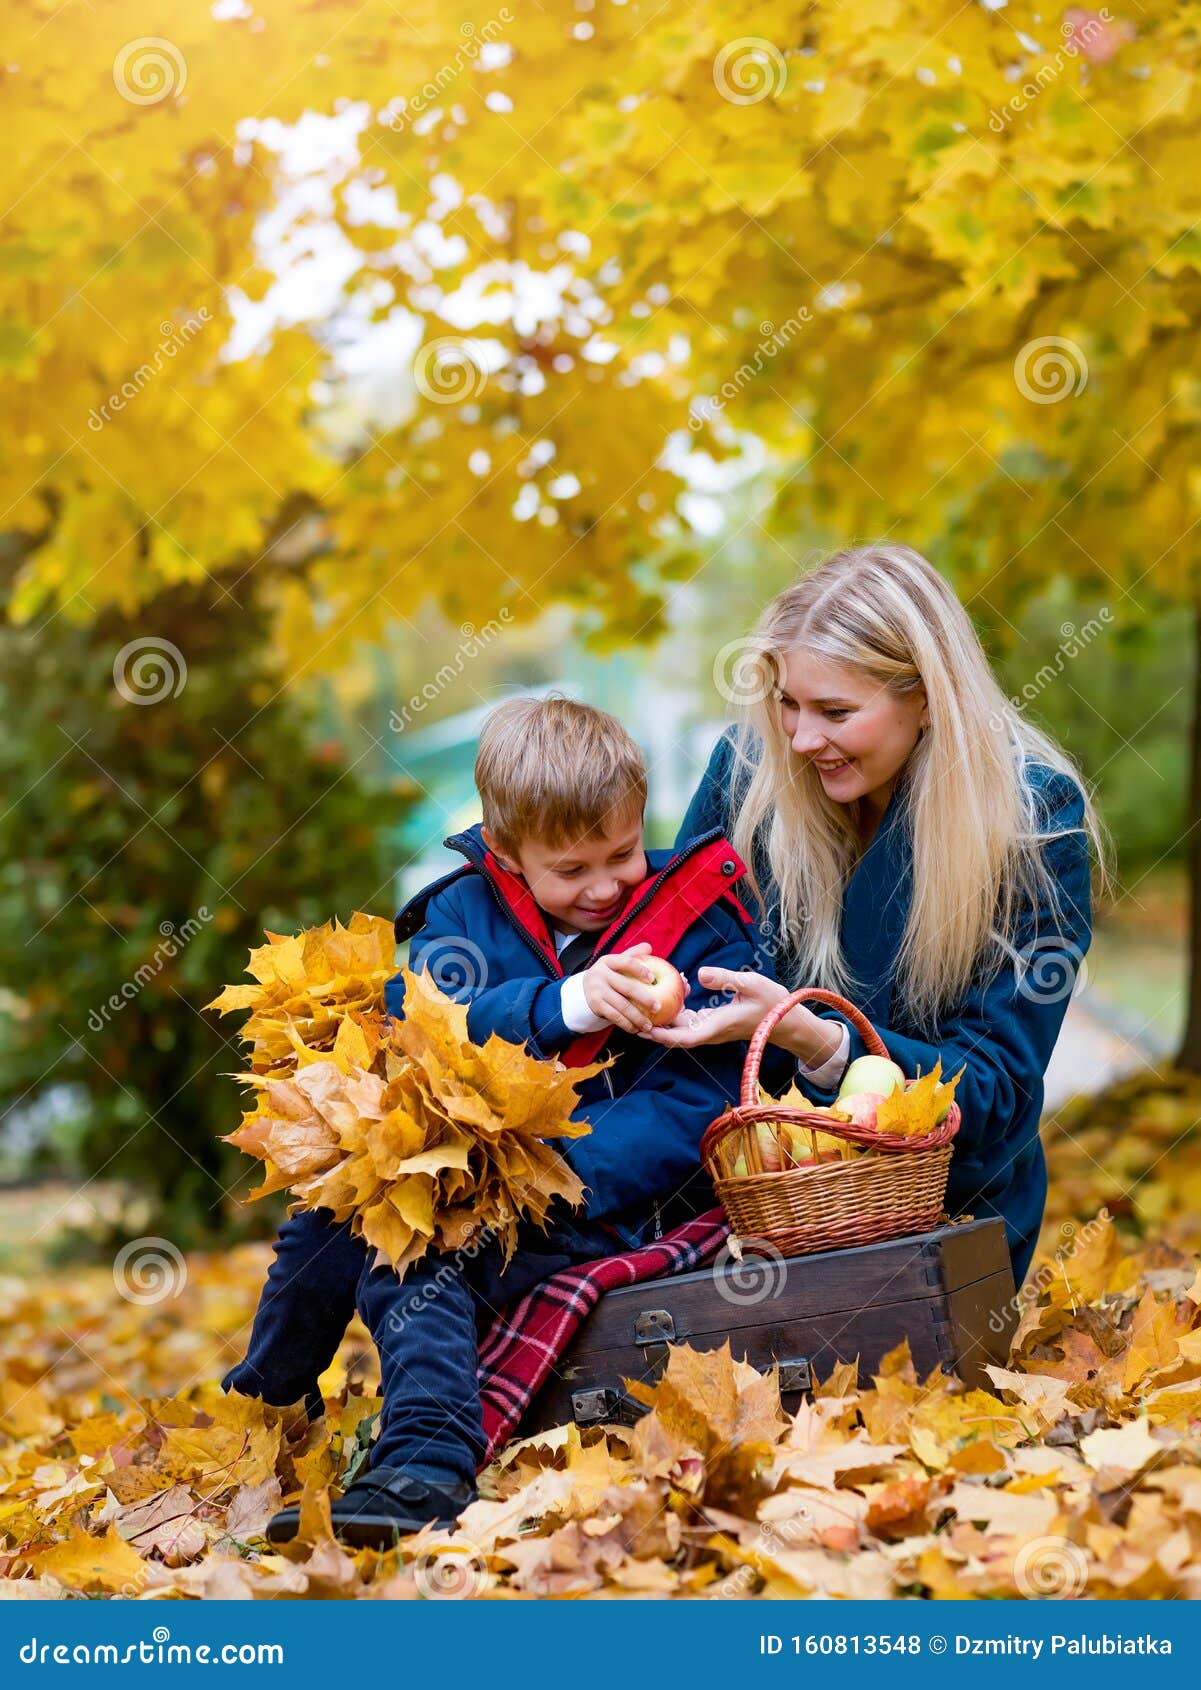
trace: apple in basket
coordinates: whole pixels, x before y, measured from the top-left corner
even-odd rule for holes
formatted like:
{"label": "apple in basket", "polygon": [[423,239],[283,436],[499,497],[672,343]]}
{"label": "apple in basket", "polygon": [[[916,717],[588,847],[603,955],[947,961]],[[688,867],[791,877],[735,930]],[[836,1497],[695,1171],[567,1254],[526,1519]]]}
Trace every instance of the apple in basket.
{"label": "apple in basket", "polygon": [[[845,1160],[845,1149],[843,1141],[818,1129],[794,1127],[790,1128],[786,1159],[786,1167],[809,1167],[838,1162]],[[814,1113],[829,1114],[835,1118],[833,1109],[823,1107],[814,1109]]]}
{"label": "apple in basket", "polygon": [[872,1128],[876,1126],[876,1113],[878,1108],[885,1100],[884,1094],[865,1091],[852,1094],[840,1100],[836,1107],[839,1115],[857,1126]]}
{"label": "apple in basket", "polygon": [[906,1086],[905,1075],[898,1065],[887,1058],[867,1054],[852,1062],[847,1069],[839,1089],[837,1100],[840,1107],[846,1099],[856,1095],[875,1094],[882,1098]]}
{"label": "apple in basket", "polygon": [[[771,1123],[757,1123],[755,1128],[758,1141],[760,1161],[764,1172],[777,1172],[781,1170],[782,1162],[780,1145],[776,1135],[776,1130]],[[745,1152],[740,1152],[734,1163],[732,1173],[737,1177],[745,1177],[751,1172]]]}
{"label": "apple in basket", "polygon": [[846,1071],[833,1109],[842,1117],[861,1127],[876,1127],[876,1110],[887,1096],[905,1087],[906,1081],[902,1070],[889,1059],[869,1054],[852,1062]]}
{"label": "apple in basket", "polygon": [[639,959],[652,976],[651,982],[658,995],[659,1009],[647,1012],[654,1027],[664,1026],[675,1020],[684,1004],[687,994],[684,978],[670,962],[653,954]]}

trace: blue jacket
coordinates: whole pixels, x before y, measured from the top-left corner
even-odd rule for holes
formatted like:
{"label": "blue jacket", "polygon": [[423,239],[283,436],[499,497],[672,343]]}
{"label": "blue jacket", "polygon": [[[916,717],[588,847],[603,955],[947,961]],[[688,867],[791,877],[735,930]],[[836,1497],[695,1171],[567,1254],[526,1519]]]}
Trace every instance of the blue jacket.
{"label": "blue jacket", "polygon": [[[486,848],[478,825],[444,842],[468,860],[411,899],[395,918],[397,942],[411,938],[409,968],[428,972],[440,987],[468,1006],[468,1032],[478,1044],[494,1033],[544,1059],[556,1055],[574,1064],[616,1054],[615,1065],[581,1084],[575,1118],[590,1122],[590,1135],[554,1141],[584,1183],[586,1213],[605,1223],[624,1247],[633,1246],[716,1203],[712,1186],[699,1164],[699,1140],[710,1122],[738,1097],[745,1046],[733,1043],[693,1051],[668,1049],[617,1029],[580,1037],[566,1026],[560,1008],[562,970],[546,921],[523,879],[504,870]],[[707,964],[733,969],[753,967],[753,926],[731,891],[746,870],[717,829],[668,850],[647,851],[649,877],[633,892],[624,912],[598,939],[592,955],[624,949],[643,939],[688,977],[693,1009],[713,1000],[698,985],[697,970]],[[397,973],[384,988],[389,1014],[403,1015],[404,979]]]}
{"label": "blue jacket", "polygon": [[[963,1119],[954,1146],[947,1200],[950,1213],[999,1214],[1005,1222],[1016,1282],[1020,1287],[1034,1250],[1046,1200],[1047,1172],[1039,1134],[1045,1072],[1059,1033],[1079,966],[1092,940],[1088,836],[1080,830],[1047,844],[1043,852],[1057,890],[1057,908],[1022,911],[1014,948],[1031,964],[1023,974],[1009,962],[989,982],[983,975],[933,1033],[914,1024],[894,982],[894,966],[912,894],[912,843],[905,823],[902,780],[843,894],[841,939],[851,972],[861,985],[856,1005],[875,1026],[890,1054],[908,1076],[928,1072],[940,1057],[947,1078],[966,1065],[956,1093]],[[730,794],[735,775],[731,737],[720,739],[685,817],[680,836],[730,823]],[[1083,795],[1074,781],[1043,764],[1027,764],[1026,777],[1038,803],[1041,830],[1083,829]],[[777,896],[772,894],[770,870],[756,852],[756,874],[767,895],[767,911],[757,909],[757,967],[788,984],[800,984],[795,978],[795,959],[781,939]],[[769,1046],[761,1077],[774,1092],[783,1089],[796,1070],[784,1051]],[[852,1026],[850,1058],[865,1054],[862,1039]],[[841,1019],[833,1008],[814,1006],[819,1015]]]}

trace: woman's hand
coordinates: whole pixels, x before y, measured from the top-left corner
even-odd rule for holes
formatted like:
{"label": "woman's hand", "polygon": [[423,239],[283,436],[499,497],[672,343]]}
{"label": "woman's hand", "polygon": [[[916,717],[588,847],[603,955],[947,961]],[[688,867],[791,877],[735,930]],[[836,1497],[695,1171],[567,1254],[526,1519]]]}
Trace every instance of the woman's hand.
{"label": "woman's hand", "polygon": [[[670,1025],[645,1031],[642,1036],[666,1046],[687,1048],[730,1041],[747,1042],[770,1009],[791,994],[788,988],[760,973],[703,966],[698,971],[699,984],[708,991],[732,993],[728,1002],[699,1010],[684,1010]],[[774,1028],[769,1040],[796,1055],[806,1066],[814,1067],[832,1055],[841,1042],[840,1025],[815,1015],[804,1005],[795,1005]]]}

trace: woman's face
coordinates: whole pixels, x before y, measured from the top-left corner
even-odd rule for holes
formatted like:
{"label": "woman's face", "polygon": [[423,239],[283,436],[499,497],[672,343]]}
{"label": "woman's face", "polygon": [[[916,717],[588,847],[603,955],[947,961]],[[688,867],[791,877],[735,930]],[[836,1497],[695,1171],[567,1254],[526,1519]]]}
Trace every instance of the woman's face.
{"label": "woman's face", "polygon": [[864,798],[872,810],[882,814],[900,772],[928,720],[927,698],[922,690],[900,697],[861,673],[818,658],[802,649],[786,653],[781,689],[780,720],[798,758],[814,766],[828,796],[844,804]]}

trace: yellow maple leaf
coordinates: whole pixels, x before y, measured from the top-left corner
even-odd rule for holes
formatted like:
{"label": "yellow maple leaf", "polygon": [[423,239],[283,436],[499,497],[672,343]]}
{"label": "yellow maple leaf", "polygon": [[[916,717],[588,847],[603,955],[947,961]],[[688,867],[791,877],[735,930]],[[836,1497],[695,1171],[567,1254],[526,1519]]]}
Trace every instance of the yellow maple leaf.
{"label": "yellow maple leaf", "polygon": [[[157,1464],[161,1472],[201,1487],[221,1481],[221,1486],[260,1483],[274,1474],[280,1447],[282,1419],[279,1412],[258,1399],[231,1392],[212,1401],[200,1417],[195,1404],[182,1404],[181,1409],[191,1411],[187,1423],[171,1426],[163,1443]],[[211,1420],[210,1424],[194,1424],[198,1418]]]}
{"label": "yellow maple leaf", "polygon": [[953,1100],[956,1087],[964,1071],[963,1067],[949,1082],[941,1082],[941,1058],[932,1070],[909,1085],[890,1094],[876,1107],[876,1122],[880,1131],[901,1136],[921,1137],[932,1130]]}
{"label": "yellow maple leaf", "polygon": [[1160,1302],[1148,1287],[1135,1310],[1130,1347],[1127,1353],[1122,1382],[1123,1389],[1128,1392],[1148,1373],[1169,1368],[1180,1358],[1180,1339],[1183,1329],[1174,1304],[1170,1299]]}
{"label": "yellow maple leaf", "polygon": [[100,1535],[96,1535],[75,1527],[68,1538],[31,1559],[38,1571],[52,1576],[67,1588],[81,1592],[98,1591],[113,1593],[125,1590],[139,1591],[148,1577],[146,1562],[119,1534],[111,1520]]}

